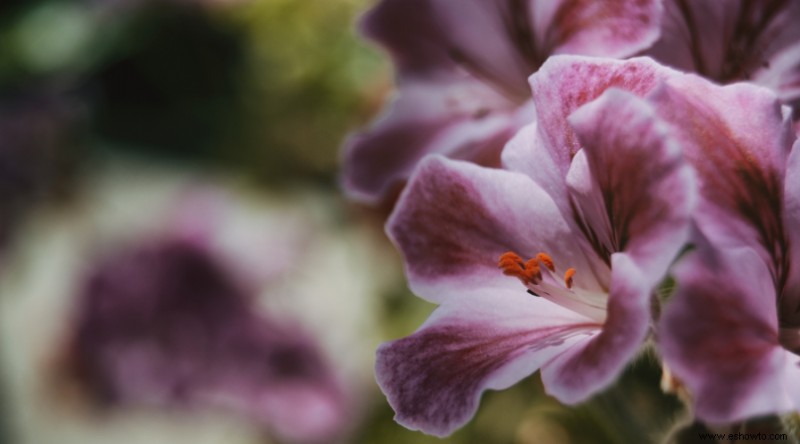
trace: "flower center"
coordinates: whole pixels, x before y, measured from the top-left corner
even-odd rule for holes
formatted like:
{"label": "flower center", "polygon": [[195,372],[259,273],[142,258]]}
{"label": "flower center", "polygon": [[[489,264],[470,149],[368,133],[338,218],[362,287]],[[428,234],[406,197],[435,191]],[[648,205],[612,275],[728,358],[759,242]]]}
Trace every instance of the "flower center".
{"label": "flower center", "polygon": [[[549,271],[548,275],[552,277],[556,270],[554,261],[548,253],[540,252],[535,257],[524,261],[521,256],[513,252],[509,251],[500,256],[498,267],[502,269],[505,275],[514,276],[520,279],[525,286],[533,285],[536,286],[545,284],[545,278],[542,274],[541,269],[543,265]],[[571,289],[573,285],[573,281],[576,271],[574,268],[568,268],[565,272],[563,278],[563,282],[566,289]]]}
{"label": "flower center", "polygon": [[533,257],[525,260],[517,253],[510,251],[501,255],[498,261],[498,266],[505,275],[518,278],[533,296],[542,297],[571,310],[599,320],[604,320],[606,316],[607,294],[590,291],[578,288],[574,288],[576,269],[571,267],[566,269],[562,274],[558,273],[555,262],[550,255],[544,252],[540,252]]}

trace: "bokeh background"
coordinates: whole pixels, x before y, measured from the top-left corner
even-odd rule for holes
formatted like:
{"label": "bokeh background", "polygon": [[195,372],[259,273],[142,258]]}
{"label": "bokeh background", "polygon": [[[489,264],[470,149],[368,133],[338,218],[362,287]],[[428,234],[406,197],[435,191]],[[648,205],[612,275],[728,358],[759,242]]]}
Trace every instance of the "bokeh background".
{"label": "bokeh background", "polygon": [[653,357],[645,353],[613,388],[583,405],[568,409],[544,394],[537,375],[506,391],[486,393],[474,421],[444,441],[398,427],[372,376],[374,349],[380,342],[412,333],[435,307],[408,293],[399,256],[381,231],[386,212],[348,203],[339,192],[337,178],[342,138],[370,122],[392,91],[391,67],[382,52],[357,38],[354,24],[371,0],[2,0],[0,10],[0,443],[247,443],[294,442],[233,409],[98,403],[89,383],[69,379],[71,360],[63,358],[74,329],[82,275],[105,252],[143,233],[158,231],[181,189],[217,188],[242,211],[248,229],[281,239],[296,235],[298,242],[267,246],[255,260],[278,264],[270,286],[259,290],[258,307],[273,318],[293,320],[316,339],[348,394],[345,431],[320,442],[371,443],[606,443],[659,442],[683,415],[678,399],[659,390],[661,370]]}

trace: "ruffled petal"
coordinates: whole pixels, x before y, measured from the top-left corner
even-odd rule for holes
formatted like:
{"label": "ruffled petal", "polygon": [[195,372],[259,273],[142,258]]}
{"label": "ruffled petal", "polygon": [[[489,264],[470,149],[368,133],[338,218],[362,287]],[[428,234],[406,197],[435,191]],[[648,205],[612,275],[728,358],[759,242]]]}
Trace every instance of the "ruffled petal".
{"label": "ruffled petal", "polygon": [[452,76],[447,83],[413,83],[401,89],[399,95],[389,106],[384,116],[378,120],[369,131],[352,136],[345,142],[343,165],[343,186],[348,195],[357,200],[373,204],[385,200],[395,187],[403,183],[420,160],[427,154],[438,153],[490,165],[498,165],[500,149],[519,124],[517,119],[525,119],[530,110],[525,109],[515,112],[512,104],[483,85],[460,76]]}
{"label": "ruffled petal", "polygon": [[542,368],[542,379],[547,392],[565,403],[572,404],[582,401],[611,384],[615,380],[641,347],[648,331],[650,315],[650,298],[652,286],[648,279],[637,266],[632,258],[623,253],[617,253],[612,256],[612,278],[608,307],[608,315],[600,333],[589,340],[583,341],[557,357]]}
{"label": "ruffled petal", "polygon": [[[573,56],[556,56],[550,58],[537,73],[531,76],[530,80],[537,112],[537,121],[544,145],[550,152],[560,177],[565,177],[572,158],[580,148],[580,144],[567,119],[570,114],[581,106],[597,98],[608,88],[615,87],[631,92],[639,96],[644,96],[669,77],[679,74],[654,62],[647,58],[636,58],[624,61]],[[554,175],[547,175],[544,180],[549,180]]]}
{"label": "ruffled petal", "polygon": [[765,261],[775,264],[772,271],[779,277],[788,246],[782,221],[782,184],[787,156],[794,136],[790,121],[774,95],[766,89],[747,84],[739,84],[721,87],[696,76],[688,75],[671,79],[651,97],[660,116],[673,125],[673,135],[679,140],[686,158],[697,169],[702,199],[696,217],[702,231],[718,246],[747,246],[758,248]]}
{"label": "ruffled petal", "polygon": [[523,291],[489,291],[466,293],[458,304],[446,304],[437,309],[428,321],[414,335],[381,345],[377,352],[376,373],[377,381],[396,413],[395,419],[406,427],[438,436],[447,436],[470,419],[476,411],[481,394],[487,389],[504,389],[524,378],[560,353],[592,337],[600,327],[595,322],[543,299],[530,296]]}
{"label": "ruffled petal", "polygon": [[673,270],[678,284],[676,292],[664,312],[659,325],[659,344],[665,362],[694,396],[697,417],[710,422],[730,422],[762,414],[783,412],[791,408],[793,402],[787,397],[785,380],[781,377],[787,356],[779,344],[774,284],[770,273],[753,249],[715,250],[705,245],[687,255]]}
{"label": "ruffled petal", "polygon": [[664,276],[669,265],[688,239],[690,218],[696,202],[696,182],[694,172],[688,163],[684,162],[679,146],[670,136],[670,127],[658,118],[650,104],[630,93],[616,89],[607,90],[599,99],[577,110],[569,119],[584,147],[574,158],[567,177],[567,183],[571,192],[573,217],[595,252],[609,264],[613,252],[625,251],[643,272],[650,286],[654,287]]}
{"label": "ruffled petal", "polygon": [[[498,257],[508,251],[514,251],[526,257],[533,257],[539,252],[547,252],[560,264],[567,264],[580,270],[591,270],[575,236],[550,197],[528,177],[518,173],[476,166],[466,162],[449,160],[439,156],[430,156],[422,162],[407,186],[387,224],[387,232],[404,256],[409,285],[416,294],[434,302],[440,302],[449,296],[457,296],[465,289],[496,286],[523,289],[519,281],[503,274],[497,267]],[[591,273],[581,273],[576,284],[586,288],[597,288]]]}

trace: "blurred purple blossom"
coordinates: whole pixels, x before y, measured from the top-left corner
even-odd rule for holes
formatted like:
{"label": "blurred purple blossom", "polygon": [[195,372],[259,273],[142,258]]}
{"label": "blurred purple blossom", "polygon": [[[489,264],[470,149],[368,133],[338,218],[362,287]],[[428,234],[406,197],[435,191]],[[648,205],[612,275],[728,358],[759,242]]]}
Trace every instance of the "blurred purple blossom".
{"label": "blurred purple blossom", "polygon": [[210,247],[198,233],[203,230],[188,230],[185,225],[177,225],[184,233],[143,239],[107,254],[93,265],[81,288],[69,361],[76,375],[99,401],[114,405],[135,404],[188,408],[221,407],[241,413],[264,425],[278,437],[289,442],[330,442],[342,434],[348,424],[348,401],[336,376],[315,340],[295,323],[268,317],[257,309],[249,283],[241,280],[229,267],[236,265]]}

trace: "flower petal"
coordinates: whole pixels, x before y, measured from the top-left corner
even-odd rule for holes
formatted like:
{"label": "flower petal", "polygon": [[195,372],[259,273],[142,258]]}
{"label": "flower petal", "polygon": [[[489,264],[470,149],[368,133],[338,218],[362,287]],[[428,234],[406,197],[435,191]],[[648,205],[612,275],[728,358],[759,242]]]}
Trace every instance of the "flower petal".
{"label": "flower petal", "polygon": [[557,164],[557,159],[554,154],[546,145],[535,121],[521,129],[509,140],[501,154],[501,161],[503,168],[524,174],[531,178],[540,186],[558,203],[560,208],[567,208],[567,201],[568,197],[563,174],[569,168],[569,164],[563,165]]}
{"label": "flower petal", "polygon": [[786,285],[780,300],[780,312],[782,326],[800,329],[800,139],[794,145],[787,161],[785,182],[783,190],[785,206],[784,223],[789,240],[789,244],[794,247],[789,249],[789,267]]}
{"label": "flower petal", "polygon": [[571,404],[583,401],[596,392],[610,385],[632,359],[643,344],[649,325],[650,296],[652,291],[652,285],[635,263],[633,259],[624,253],[615,253],[612,257],[612,278],[608,307],[608,316],[599,335],[593,336],[589,341],[584,341],[557,357],[542,368],[542,379],[547,392],[563,402]]}
{"label": "flower petal", "polygon": [[738,84],[721,87],[696,76],[688,75],[671,79],[651,97],[660,116],[673,125],[673,133],[683,148],[685,157],[697,169],[702,199],[696,217],[702,231],[718,245],[738,246],[747,245],[759,249],[765,261],[776,264],[779,269],[788,248],[782,224],[782,184],[787,156],[794,136],[790,121],[774,95],[766,89],[747,84]]}
{"label": "flower petal", "polygon": [[408,428],[439,436],[447,436],[474,416],[482,392],[487,389],[504,389],[523,379],[558,354],[591,337],[599,327],[596,323],[546,300],[529,296],[523,291],[506,290],[486,292],[473,291],[464,295],[464,299],[457,304],[446,304],[437,309],[428,321],[412,336],[384,344],[378,350],[376,366],[377,381],[396,413],[396,421]]}
{"label": "flower petal", "polygon": [[664,312],[659,325],[659,341],[664,360],[677,377],[689,388],[696,402],[696,413],[701,419],[714,422],[730,422],[761,414],[782,412],[792,407],[792,402],[787,397],[785,384],[781,377],[786,356],[778,341],[777,317],[774,286],[770,272],[752,249],[714,250],[703,244],[699,249],[688,254],[673,270],[678,283],[676,292]]}
{"label": "flower petal", "polygon": [[559,1],[535,2],[537,7],[536,12],[543,15],[537,22],[550,22],[550,26],[541,37],[547,46],[552,47],[554,54],[577,54],[593,56],[624,57],[634,54],[650,46],[659,36],[658,24],[661,22],[662,6],[660,1],[633,2],[626,0],[613,0],[600,2],[589,0],[561,0]]}
{"label": "flower petal", "polygon": [[407,179],[416,165],[426,154],[437,153],[470,160],[487,165],[498,165],[500,148],[518,127],[517,119],[526,120],[531,112],[522,108],[516,115],[511,103],[480,83],[458,76],[453,76],[443,83],[411,83],[401,89],[398,96],[388,107],[385,115],[367,132],[351,136],[345,144],[343,164],[343,187],[350,196],[361,201],[374,204],[386,199],[395,187]]}
{"label": "flower petal", "polygon": [[723,61],[737,14],[730,1],[700,1],[666,0],[660,38],[646,53],[663,63],[685,71],[694,72],[714,78],[720,78]]}
{"label": "flower petal", "polygon": [[534,179],[541,184],[546,182],[563,183],[572,158],[580,148],[579,142],[567,120],[568,116],[579,107],[597,98],[608,88],[615,87],[643,96],[650,92],[661,82],[668,78],[679,74],[654,62],[647,58],[636,58],[624,61],[573,56],[554,56],[549,59],[536,74],[532,75],[530,80],[537,112],[537,120],[544,147],[550,151],[553,162],[558,171],[535,173]]}
{"label": "flower petal", "polygon": [[647,53],[663,63],[685,71],[695,72],[713,80],[724,83],[746,80],[750,80],[778,91],[782,99],[788,102],[800,97],[800,85],[797,81],[800,74],[800,28],[794,25],[800,18],[800,3],[793,1],[772,1],[758,2],[742,0],[716,1],[700,1],[668,0],[666,6],[660,38]]}
{"label": "flower petal", "polygon": [[625,251],[642,270],[651,287],[655,287],[664,276],[668,267],[688,239],[690,218],[696,202],[696,184],[694,172],[688,164],[684,162],[678,145],[670,136],[670,127],[658,118],[655,111],[648,103],[632,94],[618,89],[609,89],[600,98],[576,111],[568,118],[584,147],[574,158],[567,177],[574,219],[586,236],[595,252],[609,264],[612,252]]}
{"label": "flower petal", "polygon": [[600,3],[584,0],[541,1],[525,0],[463,0],[456,2],[445,0],[384,0],[365,17],[362,26],[365,34],[388,48],[399,68],[401,82],[407,78],[434,78],[447,71],[462,70],[513,97],[525,98],[530,95],[525,81],[552,53],[567,53],[614,57],[626,57],[646,48],[657,38],[661,11],[660,2],[653,0],[640,1],[612,0]]}
{"label": "flower petal", "polygon": [[[798,109],[796,101],[800,98],[800,36],[797,36],[794,43],[774,55],[767,66],[762,66],[753,76],[753,81],[769,88],[776,92],[779,96],[783,103],[791,105],[796,109]],[[800,20],[796,17],[795,21]],[[799,11],[800,8],[794,8]]]}
{"label": "flower petal", "polygon": [[516,26],[529,27],[528,18],[529,1],[511,2],[476,0],[463,0],[457,3],[434,0],[384,0],[363,19],[362,28],[367,36],[379,42],[389,50],[398,68],[400,81],[410,78],[432,79],[452,71],[460,70],[495,87],[512,97],[525,98],[530,95],[525,81],[528,75],[539,66],[546,55],[533,54],[533,41],[514,41],[522,37],[515,36]]}
{"label": "flower petal", "polygon": [[[466,162],[449,160],[439,156],[429,156],[418,167],[387,224],[387,232],[404,255],[410,288],[418,295],[437,303],[452,295],[457,296],[466,288],[499,286],[523,289],[517,280],[504,275],[496,266],[500,255],[510,250],[531,258],[541,251],[547,252],[558,262],[583,270],[591,270],[574,234],[549,196],[531,180],[522,174],[476,166]],[[575,284],[587,288],[597,287],[590,273],[580,273]]]}

